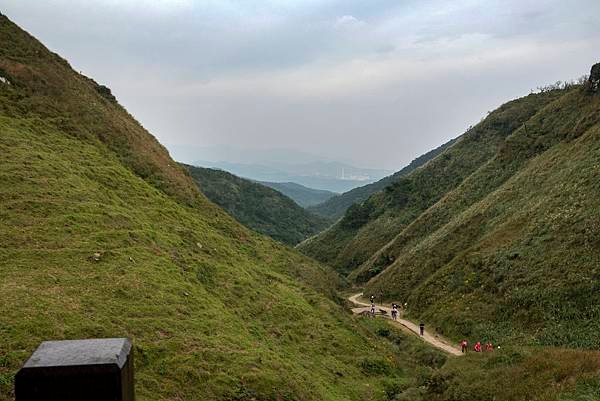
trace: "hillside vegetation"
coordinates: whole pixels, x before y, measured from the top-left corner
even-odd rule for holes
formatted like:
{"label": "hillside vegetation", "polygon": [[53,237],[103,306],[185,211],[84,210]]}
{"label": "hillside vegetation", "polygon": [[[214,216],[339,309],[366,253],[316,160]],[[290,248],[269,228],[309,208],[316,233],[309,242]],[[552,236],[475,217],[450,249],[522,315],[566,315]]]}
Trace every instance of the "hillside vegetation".
{"label": "hillside vegetation", "polygon": [[260,182],[264,185],[274,189],[294,200],[299,205],[306,208],[307,207],[320,204],[337,195],[335,192],[310,188],[293,182]]}
{"label": "hillside vegetation", "polygon": [[[383,190],[372,195],[365,201],[349,208],[342,219],[335,225],[320,235],[300,245],[300,250],[308,255],[333,266],[340,272],[349,273],[358,268],[407,227],[422,213],[441,199],[449,192],[459,186],[463,180],[492,158],[505,139],[542,108],[563,94],[561,90],[556,90],[527,96],[507,103],[488,115],[482,122],[473,127],[437,156],[421,167],[397,179]],[[377,259],[368,270],[360,275],[362,280],[377,273],[390,262],[393,255],[378,254]]]}
{"label": "hillside vegetation", "polygon": [[456,143],[430,162],[349,210],[341,221],[321,235],[302,244],[303,251],[333,265],[357,283],[366,283],[366,292],[408,304],[409,316],[427,322],[440,332],[456,339],[466,336],[541,345],[600,348],[597,333],[600,329],[600,252],[600,182],[597,178],[600,165],[600,96],[598,92],[599,77],[581,85],[548,89],[505,104],[463,135]]}
{"label": "hillside vegetation", "polygon": [[[242,226],[202,194],[186,170],[174,163],[164,148],[120,106],[109,89],[73,71],[68,64],[0,14],[0,230],[0,401],[14,401],[13,376],[42,340],[129,336],[134,342],[137,400],[316,401],[360,400],[379,401],[521,401],[597,400],[600,390],[598,353],[537,347],[511,348],[492,354],[450,358],[387,325],[383,320],[352,318],[335,291],[341,280],[332,270]],[[490,194],[480,208],[490,230],[504,212],[500,199],[516,207],[515,214],[528,213],[536,218],[513,236],[472,237],[480,250],[466,252],[466,257],[492,258],[526,231],[550,222],[545,235],[531,240],[553,245],[549,261],[561,256],[567,246],[583,258],[555,274],[566,274],[572,290],[584,290],[573,299],[587,317],[592,318],[598,292],[590,292],[598,280],[589,266],[599,266],[590,247],[598,248],[598,206],[592,197],[598,163],[598,96],[571,91],[556,104],[554,124],[547,113],[523,135],[508,141],[504,160],[515,160],[520,172],[503,182],[516,185]],[[524,247],[516,257],[512,247],[496,267],[506,299],[536,311],[537,300],[546,301],[539,284],[533,298],[524,285],[532,278],[521,265],[515,272],[519,288],[512,287],[510,261],[531,256]],[[465,304],[488,290],[486,285],[470,287],[478,276],[471,272],[464,280],[442,288],[440,301],[457,299],[456,290],[462,291]],[[537,140],[546,123],[577,127],[571,130],[559,128],[554,139]],[[539,197],[521,198],[522,179],[542,188]],[[517,149],[529,149],[532,142],[541,156],[525,163]],[[424,302],[422,311],[411,306],[410,312],[434,319],[432,303]],[[556,303],[558,313],[577,313],[570,304]],[[554,207],[566,193],[572,209]],[[568,119],[576,107],[582,110],[582,120]],[[480,333],[480,320],[473,319],[472,334]],[[582,316],[573,314],[569,324],[584,323]],[[448,316],[449,302],[435,306]],[[545,280],[550,295],[557,288]],[[530,206],[549,202],[538,211]],[[374,280],[369,285],[371,290],[380,284]]]}
{"label": "hillside vegetation", "polygon": [[312,212],[321,216],[336,220],[343,216],[347,209],[353,205],[364,201],[373,194],[383,189],[397,180],[401,177],[411,172],[434,158],[440,153],[456,141],[452,140],[445,144],[420,156],[412,161],[411,163],[399,171],[376,182],[359,187],[339,195],[334,196],[327,200],[308,208]]}
{"label": "hillside vegetation", "polygon": [[589,85],[569,90],[537,113],[505,140],[494,157],[397,236],[383,251],[387,258],[395,260],[368,283],[369,291],[383,291],[388,297],[404,299],[411,305],[411,313],[434,323],[444,332],[457,337],[465,334],[492,335],[498,338],[524,337],[519,340],[547,345],[600,348],[597,334],[600,329],[600,224],[600,96],[588,90]]}
{"label": "hillside vegetation", "polygon": [[126,336],[134,339],[137,391],[139,400],[343,400],[384,399],[390,381],[415,382],[412,371],[401,368],[413,358],[378,338],[334,301],[337,278],[331,271],[273,241],[243,227],[204,197],[189,176],[171,159],[163,147],[119,106],[110,90],[73,71],[68,64],[0,14],[0,140],[0,368],[0,401],[13,400],[13,375],[42,340]]}
{"label": "hillside vegetation", "polygon": [[252,181],[238,177],[225,171],[184,165],[203,193],[212,201],[221,207],[238,221],[247,227],[290,245],[295,245],[304,239],[321,231],[330,225],[330,220],[311,214],[297,204],[293,200],[273,189]]}

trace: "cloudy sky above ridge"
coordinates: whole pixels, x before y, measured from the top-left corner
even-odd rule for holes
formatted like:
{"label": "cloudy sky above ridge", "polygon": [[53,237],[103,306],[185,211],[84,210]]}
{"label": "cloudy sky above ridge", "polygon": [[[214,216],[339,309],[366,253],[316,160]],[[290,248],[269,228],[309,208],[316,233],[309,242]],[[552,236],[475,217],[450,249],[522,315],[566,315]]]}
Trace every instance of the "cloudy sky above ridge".
{"label": "cloudy sky above ridge", "polygon": [[110,87],[122,104],[178,158],[178,149],[219,145],[255,148],[291,148],[362,166],[397,170],[417,156],[458,135],[502,103],[551,82],[576,78],[588,72],[592,63],[600,61],[600,1],[596,0],[455,0],[129,0],[0,0],[0,11],[71,62],[74,68]]}

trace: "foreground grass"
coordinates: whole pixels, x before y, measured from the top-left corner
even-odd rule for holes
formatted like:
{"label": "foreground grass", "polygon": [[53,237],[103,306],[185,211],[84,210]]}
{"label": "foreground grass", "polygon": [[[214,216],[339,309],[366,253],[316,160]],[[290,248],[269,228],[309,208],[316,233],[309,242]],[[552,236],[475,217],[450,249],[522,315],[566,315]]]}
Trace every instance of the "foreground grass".
{"label": "foreground grass", "polygon": [[441,369],[430,376],[426,389],[427,399],[433,401],[491,401],[495,400],[512,401],[530,400],[535,401],[598,400],[600,395],[600,353],[596,352],[530,347],[526,348],[504,347],[501,351],[479,354],[471,353],[463,358],[453,358]]}
{"label": "foreground grass", "polygon": [[273,242],[241,228],[223,212],[208,203],[203,211],[181,205],[126,169],[108,149],[71,138],[40,122],[0,118],[0,197],[1,239],[0,264],[0,400],[11,400],[13,375],[41,340],[125,336],[134,339],[139,399],[243,399],[247,396],[267,400],[287,399],[308,400],[378,399],[385,383],[381,375],[363,375],[362,361],[391,352],[384,342],[375,340],[338,305],[324,296],[336,279],[327,270]]}
{"label": "foreground grass", "polygon": [[412,371],[413,376],[408,378],[389,380],[386,389],[387,400],[424,401],[589,401],[600,399],[600,351],[584,351],[546,347],[521,347],[508,345],[490,352],[478,353],[468,352],[466,356],[452,357],[428,346],[416,336],[408,335],[384,319],[375,319],[363,318],[364,324],[376,335],[389,342],[398,354],[408,358],[402,362],[402,366]]}

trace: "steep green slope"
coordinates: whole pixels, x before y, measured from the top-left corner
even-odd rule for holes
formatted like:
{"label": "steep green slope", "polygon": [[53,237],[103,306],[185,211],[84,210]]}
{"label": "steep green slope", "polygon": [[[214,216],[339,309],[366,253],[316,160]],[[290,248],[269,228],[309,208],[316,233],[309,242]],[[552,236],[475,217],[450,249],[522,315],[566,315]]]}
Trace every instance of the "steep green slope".
{"label": "steep green slope", "polygon": [[[492,158],[505,139],[542,108],[563,94],[561,89],[527,96],[507,103],[488,115],[484,120],[457,139],[455,143],[423,166],[400,178],[380,192],[376,193],[360,204],[356,204],[349,208],[343,218],[332,227],[321,234],[302,243],[299,249],[308,255],[333,266],[340,272],[349,273],[364,263],[405,228],[411,224],[418,216],[462,183],[463,180]],[[380,266],[388,264],[392,261],[385,259],[375,263],[374,275]]]}
{"label": "steep green slope", "polygon": [[320,204],[337,195],[336,193],[330,191],[313,189],[293,182],[260,182],[264,185],[274,189],[287,196],[304,208]]}
{"label": "steep green slope", "polygon": [[198,202],[197,191],[193,182],[181,172],[181,168],[174,164],[163,146],[137,123],[116,101],[109,89],[84,76],[73,72],[67,61],[50,52],[39,42],[13,25],[6,17],[0,14],[0,75],[7,83],[0,85],[0,114],[7,116],[42,118],[50,121],[64,132],[82,139],[100,142],[111,149],[118,157],[121,162],[148,182],[184,203],[191,204]]}
{"label": "steep green slope", "polygon": [[[332,300],[337,278],[331,271],[273,241],[247,230],[202,196],[189,176],[171,160],[165,149],[118,105],[109,90],[74,72],[66,63],[0,14],[0,152],[0,339],[0,401],[11,401],[13,376],[41,340],[125,336],[134,340],[138,400],[337,400],[382,399],[390,380],[412,382],[411,371],[401,369],[400,363],[411,359],[379,339]],[[370,366],[383,367],[384,371],[372,370]]]}
{"label": "steep green slope", "polygon": [[295,245],[304,239],[321,231],[330,225],[330,220],[311,214],[297,204],[291,199],[277,191],[258,183],[238,177],[225,171],[184,165],[203,193],[212,201],[220,206],[232,216],[247,227],[290,245]]}
{"label": "steep green slope", "polygon": [[369,291],[383,292],[385,296],[408,301],[412,314],[433,323],[442,331],[456,337],[470,334],[509,338],[526,334],[521,340],[545,344],[600,348],[597,333],[600,328],[600,252],[600,180],[600,96],[582,88],[575,88],[549,104],[509,136],[493,158],[437,204],[421,216],[388,246],[385,252],[392,252],[396,259],[368,284]]}
{"label": "steep green slope", "polygon": [[335,196],[330,199],[315,206],[309,207],[310,211],[318,215],[336,220],[343,216],[347,209],[354,204],[363,202],[373,194],[380,191],[400,178],[408,174],[428,162],[454,143],[456,140],[452,140],[424,154],[415,159],[408,165],[399,171],[374,183],[353,189],[340,195]]}

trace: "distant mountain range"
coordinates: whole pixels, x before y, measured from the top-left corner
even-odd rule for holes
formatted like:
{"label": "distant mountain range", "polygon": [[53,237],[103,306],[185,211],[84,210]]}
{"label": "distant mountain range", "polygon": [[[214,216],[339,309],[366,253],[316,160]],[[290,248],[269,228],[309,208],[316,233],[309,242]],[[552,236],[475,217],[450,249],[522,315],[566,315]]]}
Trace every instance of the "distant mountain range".
{"label": "distant mountain range", "polygon": [[306,208],[307,207],[318,205],[329,200],[329,199],[338,195],[334,192],[309,188],[302,185],[291,182],[278,183],[272,182],[259,182],[262,184],[276,190],[294,200],[299,205]]}
{"label": "distant mountain range", "polygon": [[363,202],[373,194],[384,189],[384,188],[393,183],[401,177],[413,171],[417,168],[425,164],[430,160],[434,158],[455,142],[455,138],[435,149],[428,152],[416,158],[408,165],[399,171],[376,182],[355,188],[347,192],[331,197],[320,203],[315,205],[309,206],[309,210],[318,215],[332,219],[338,219],[343,216],[347,209],[354,204]]}
{"label": "distant mountain range", "polygon": [[317,234],[331,224],[331,220],[310,213],[287,196],[274,189],[262,184],[238,177],[226,171],[207,168],[196,167],[182,164],[189,172],[201,191],[212,201],[220,206],[228,213],[242,224],[258,232],[290,245],[294,245],[310,236]]}
{"label": "distant mountain range", "polygon": [[315,161],[299,164],[288,164],[281,162],[270,162],[262,164],[250,164],[222,161],[211,162],[199,160],[192,164],[204,167],[221,169],[241,177],[263,182],[291,182],[315,189],[341,193],[376,181],[390,174],[388,170],[358,168],[344,163],[331,161]]}

